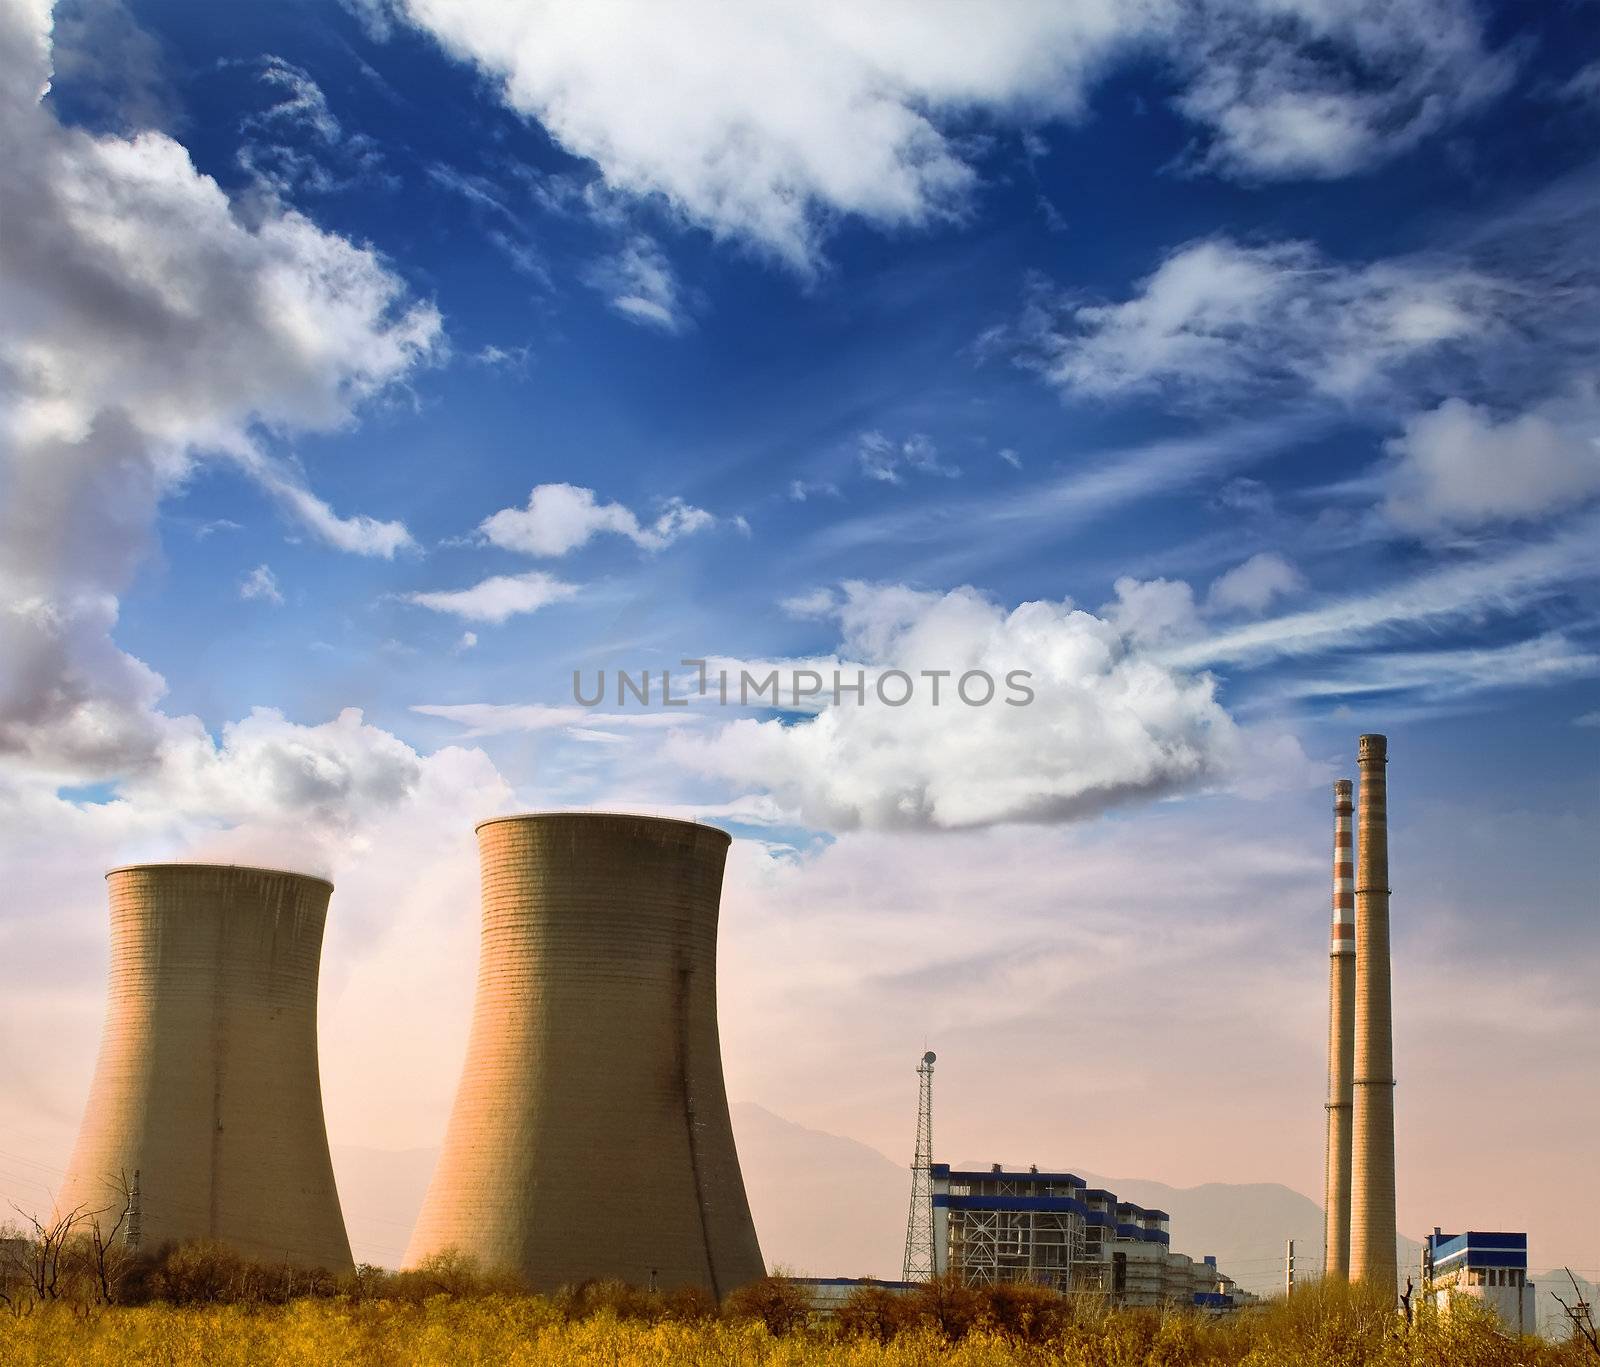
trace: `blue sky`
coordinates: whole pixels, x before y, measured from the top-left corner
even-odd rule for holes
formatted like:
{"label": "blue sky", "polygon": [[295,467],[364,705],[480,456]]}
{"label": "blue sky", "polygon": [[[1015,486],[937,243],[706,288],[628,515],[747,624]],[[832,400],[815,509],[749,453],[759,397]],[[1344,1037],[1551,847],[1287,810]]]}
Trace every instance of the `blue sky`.
{"label": "blue sky", "polygon": [[[783,1114],[895,1147],[905,1108],[884,1089],[925,1032],[870,1024],[889,993],[955,1057],[1058,1032],[1073,1009],[1067,970],[1014,1022],[943,987],[950,971],[1008,992],[1058,934],[1096,939],[1110,974],[1150,975],[1249,1064],[1214,1144],[1183,1158],[1123,1127],[1044,1107],[1035,1134],[997,1128],[978,1093],[1016,1079],[975,1071],[965,1148],[1180,1181],[1268,1176],[1317,1190],[1328,790],[1366,729],[1391,736],[1402,1077],[1429,1075],[1401,1105],[1402,1226],[1526,1224],[1554,1260],[1600,1265],[1594,1177],[1575,1146],[1594,1100],[1527,1111],[1594,1064],[1600,738],[1600,283],[1594,261],[1600,61],[1590,6],[1204,4],[957,7],[592,7],[584,18],[527,4],[114,4],[48,6],[5,0],[6,127],[22,152],[6,176],[3,535],[0,796],[23,889],[0,934],[63,1040],[52,1070],[12,1079],[40,1157],[75,1123],[99,999],[77,965],[103,962],[99,870],[126,858],[235,855],[333,872],[349,938],[330,940],[331,1077],[373,1076],[402,949],[434,944],[440,975],[411,988],[459,997],[470,975],[471,908],[471,819],[499,809],[596,804],[700,814],[736,829],[726,948],[756,987],[724,988],[731,1086]],[[571,714],[572,671],[676,669],[684,657],[894,668],[1029,668],[1040,694],[1029,708],[718,709],[604,719]],[[467,1001],[454,1002],[415,1100],[330,1101],[330,1121],[360,1143],[442,1127]],[[1546,1184],[1485,1211],[1462,1198],[1475,1167],[1427,1163],[1462,1105]],[[1112,1070],[1172,1132],[1200,1125],[1208,1105],[1147,1060],[1170,1017],[1122,1022]],[[1237,1128],[1288,1087],[1304,1112],[1291,1143]],[[850,925],[878,907],[847,965],[798,921]],[[1444,1041],[1487,1013],[1504,1026],[1475,1065]],[[1110,898],[1061,873],[1077,859],[1133,891]],[[984,908],[953,903],[972,868],[997,868]],[[847,1079],[830,1073],[832,1031],[858,1045]],[[1223,945],[1262,967],[1238,983],[1213,960]],[[903,949],[918,922],[944,927],[943,948]]]}

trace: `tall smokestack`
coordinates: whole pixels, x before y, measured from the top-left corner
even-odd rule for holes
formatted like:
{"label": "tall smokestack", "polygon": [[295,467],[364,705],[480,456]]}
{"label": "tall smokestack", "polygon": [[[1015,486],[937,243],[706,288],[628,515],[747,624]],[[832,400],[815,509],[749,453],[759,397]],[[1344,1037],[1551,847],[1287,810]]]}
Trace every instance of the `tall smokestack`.
{"label": "tall smokestack", "polygon": [[483,920],[476,1008],[467,1055],[444,1147],[405,1260],[411,1265],[453,1246],[491,1268],[515,1272],[539,1291],[598,1278],[661,1287],[697,1285],[719,1296],[764,1274],[731,1129],[720,1056],[715,977],[719,899],[729,835],[701,824],[636,816],[560,813],[491,820],[479,825]]}
{"label": "tall smokestack", "polygon": [[353,1267],[329,1155],[319,1083],[316,1012],[319,959],[331,883],[299,874],[231,866],[168,864],[118,868],[107,874],[111,919],[111,958],[107,1019],[88,1105],[57,1208],[99,1214],[107,1232],[130,1199],[123,1185],[137,1183],[141,1247],[205,1238],[223,1242],[250,1259],[343,1271]]}
{"label": "tall smokestack", "polygon": [[1386,795],[1386,737],[1373,734],[1360,736],[1356,906],[1356,992],[1355,1005],[1350,1278],[1394,1291],[1397,1285],[1393,1046],[1390,967],[1389,884]]}
{"label": "tall smokestack", "polygon": [[1352,782],[1343,778],[1334,784],[1333,894],[1330,949],[1328,1040],[1328,1089],[1326,1124],[1324,1278],[1347,1281],[1350,1267],[1350,1225],[1353,1064],[1357,960],[1352,835]]}

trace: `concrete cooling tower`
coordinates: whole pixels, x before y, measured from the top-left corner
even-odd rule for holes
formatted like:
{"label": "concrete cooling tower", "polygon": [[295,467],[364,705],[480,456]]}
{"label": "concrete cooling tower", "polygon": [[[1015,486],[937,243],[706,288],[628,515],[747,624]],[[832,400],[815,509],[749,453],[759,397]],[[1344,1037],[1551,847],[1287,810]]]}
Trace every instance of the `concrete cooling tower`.
{"label": "concrete cooling tower", "polygon": [[128,1202],[118,1183],[139,1181],[125,1235],[137,1248],[154,1249],[170,1241],[216,1239],[251,1259],[343,1271],[353,1266],[327,1144],[319,1081],[316,1014],[319,959],[331,883],[299,874],[232,866],[161,863],[115,869],[107,875],[111,910],[111,959],[107,1019],[87,1109],[58,1203],[58,1210],[110,1211],[106,1226]]}
{"label": "concrete cooling tower", "polygon": [[450,1247],[475,1257],[486,1267],[516,1272],[540,1291],[597,1277],[668,1288],[693,1284],[719,1296],[764,1274],[732,1134],[720,1058],[715,977],[719,898],[729,835],[708,826],[639,816],[561,813],[494,819],[478,826],[482,883],[482,942],[476,1005],[468,1051],[443,1150],[406,1257],[409,1266]]}

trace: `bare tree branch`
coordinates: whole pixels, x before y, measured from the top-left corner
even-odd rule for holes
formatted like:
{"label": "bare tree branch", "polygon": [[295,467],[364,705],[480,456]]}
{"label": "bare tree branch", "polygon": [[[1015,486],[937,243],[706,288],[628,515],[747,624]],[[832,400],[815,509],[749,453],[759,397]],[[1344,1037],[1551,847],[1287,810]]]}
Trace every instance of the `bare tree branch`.
{"label": "bare tree branch", "polygon": [[1592,1308],[1584,1298],[1575,1276],[1569,1268],[1564,1268],[1573,1289],[1575,1300],[1570,1304],[1552,1290],[1550,1294],[1563,1308],[1577,1333],[1582,1337],[1596,1357],[1600,1359],[1600,1335],[1597,1331]]}

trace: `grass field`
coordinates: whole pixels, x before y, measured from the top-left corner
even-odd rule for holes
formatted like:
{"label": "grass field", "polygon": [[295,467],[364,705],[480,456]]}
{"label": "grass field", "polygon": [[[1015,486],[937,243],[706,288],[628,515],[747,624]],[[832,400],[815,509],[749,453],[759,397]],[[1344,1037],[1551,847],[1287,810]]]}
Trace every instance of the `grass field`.
{"label": "grass field", "polygon": [[647,1363],[692,1367],[999,1367],[1003,1364],[1059,1364],[1063,1367],[1235,1367],[1508,1367],[1512,1364],[1569,1367],[1600,1361],[1583,1342],[1557,1345],[1505,1336],[1491,1319],[1468,1310],[1442,1321],[1424,1311],[1409,1330],[1398,1316],[1358,1293],[1305,1290],[1291,1304],[1275,1303],[1218,1320],[1183,1312],[1139,1312],[1077,1306],[1036,1291],[992,1298],[959,1291],[909,1304],[879,1294],[862,1296],[840,1319],[819,1323],[797,1313],[792,1289],[776,1282],[735,1297],[721,1309],[693,1297],[656,1298],[622,1288],[600,1288],[556,1299],[499,1293],[374,1296],[348,1293],[268,1303],[76,1307],[42,1302],[0,1317],[0,1362],[118,1367],[122,1364],[461,1364],[549,1364],[553,1367],[633,1367]]}

